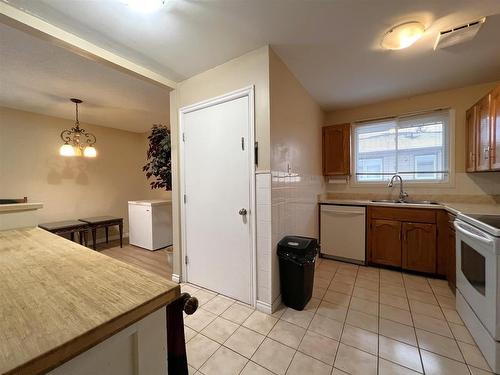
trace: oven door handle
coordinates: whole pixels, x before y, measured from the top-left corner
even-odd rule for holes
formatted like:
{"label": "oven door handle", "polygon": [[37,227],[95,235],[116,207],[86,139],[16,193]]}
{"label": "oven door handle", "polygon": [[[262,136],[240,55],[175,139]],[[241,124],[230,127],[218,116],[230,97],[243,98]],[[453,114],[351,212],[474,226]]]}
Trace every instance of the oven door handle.
{"label": "oven door handle", "polygon": [[454,225],[456,230],[467,236],[475,239],[486,244],[491,245],[493,242],[493,240],[489,238],[481,236],[471,232],[471,231],[467,230],[467,228],[463,223],[456,221],[454,221]]}

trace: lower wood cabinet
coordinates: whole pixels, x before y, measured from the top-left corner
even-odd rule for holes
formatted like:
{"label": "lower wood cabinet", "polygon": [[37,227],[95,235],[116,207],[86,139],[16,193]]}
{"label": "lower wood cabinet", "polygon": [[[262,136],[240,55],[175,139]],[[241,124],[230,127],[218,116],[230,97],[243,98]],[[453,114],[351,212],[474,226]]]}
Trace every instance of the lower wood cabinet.
{"label": "lower wood cabinet", "polygon": [[371,262],[391,266],[401,267],[402,262],[401,249],[401,222],[392,220],[372,219],[370,227],[370,239],[369,244],[371,251]]}
{"label": "lower wood cabinet", "polygon": [[428,273],[436,273],[436,224],[404,222],[402,225],[402,268],[404,269]]}
{"label": "lower wood cabinet", "polygon": [[454,293],[456,289],[456,239],[455,235],[456,235],[455,229],[453,223],[455,216],[449,215],[448,239],[447,248],[448,252],[447,275],[448,284]]}
{"label": "lower wood cabinet", "polygon": [[455,230],[454,225],[455,215],[442,210],[437,213],[438,232],[437,237],[437,242],[438,246],[437,251],[437,269],[436,273],[440,276],[446,277],[452,290],[455,291],[456,269]]}
{"label": "lower wood cabinet", "polygon": [[398,208],[368,207],[368,213],[367,217],[368,223],[368,262],[372,264],[386,265],[419,272],[435,274],[437,270],[437,235],[436,214],[439,210],[412,208]]}
{"label": "lower wood cabinet", "polygon": [[367,259],[370,264],[388,266],[446,277],[453,291],[455,289],[456,277],[455,234],[454,223],[455,216],[441,209],[412,208],[401,208],[374,206],[368,206],[367,211]]}

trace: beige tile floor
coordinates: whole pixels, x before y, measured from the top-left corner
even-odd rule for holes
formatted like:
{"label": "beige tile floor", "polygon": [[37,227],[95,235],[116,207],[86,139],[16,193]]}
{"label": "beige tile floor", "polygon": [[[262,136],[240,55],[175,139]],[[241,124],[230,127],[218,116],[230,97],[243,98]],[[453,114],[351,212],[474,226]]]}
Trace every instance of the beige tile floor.
{"label": "beige tile floor", "polygon": [[313,297],[303,312],[283,307],[271,316],[228,298],[189,284],[183,284],[181,289],[199,298],[200,307],[194,315],[185,318],[186,345],[190,374],[205,375],[241,374],[246,375],[284,374],[339,375],[351,374],[374,375],[422,374],[437,375],[487,375],[491,371],[455,309],[455,298],[445,281],[370,267],[364,267],[320,259],[316,271]]}

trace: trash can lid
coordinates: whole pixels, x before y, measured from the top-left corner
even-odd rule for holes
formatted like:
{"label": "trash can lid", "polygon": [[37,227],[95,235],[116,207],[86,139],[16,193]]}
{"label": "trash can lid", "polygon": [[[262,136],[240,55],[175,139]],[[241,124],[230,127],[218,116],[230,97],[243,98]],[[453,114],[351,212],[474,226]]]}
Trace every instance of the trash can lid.
{"label": "trash can lid", "polygon": [[312,243],[316,242],[316,239],[312,238],[296,236],[286,236],[279,242],[279,246],[282,247],[292,250],[294,249],[297,250],[302,250],[302,251],[306,250],[310,248]]}

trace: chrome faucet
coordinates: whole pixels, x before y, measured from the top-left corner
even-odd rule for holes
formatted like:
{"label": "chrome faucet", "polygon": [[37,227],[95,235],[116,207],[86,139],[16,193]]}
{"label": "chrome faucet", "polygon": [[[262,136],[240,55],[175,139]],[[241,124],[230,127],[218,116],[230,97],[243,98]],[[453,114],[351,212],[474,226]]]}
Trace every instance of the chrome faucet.
{"label": "chrome faucet", "polygon": [[402,177],[398,174],[394,174],[396,175],[393,175],[388,185],[388,187],[393,187],[395,178],[396,179],[399,179],[400,185],[399,201],[402,202],[404,202],[408,196],[408,195],[403,189],[403,182]]}

